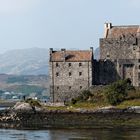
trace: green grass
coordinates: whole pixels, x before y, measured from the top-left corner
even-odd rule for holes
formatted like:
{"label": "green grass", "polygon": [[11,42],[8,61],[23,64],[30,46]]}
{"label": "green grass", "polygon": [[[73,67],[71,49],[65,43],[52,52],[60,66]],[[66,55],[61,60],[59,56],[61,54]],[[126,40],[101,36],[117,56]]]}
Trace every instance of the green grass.
{"label": "green grass", "polygon": [[[104,87],[98,86],[100,87],[97,87],[90,89],[92,96],[91,95],[90,100],[88,99],[84,101],[78,100],[77,101],[75,104],[69,103],[68,106],[60,107],[53,107],[47,106],[46,108],[49,110],[62,110],[77,111],[75,110],[79,109],[94,110],[99,108],[107,106],[111,106],[106,100],[105,96],[104,95],[104,91],[105,87]],[[140,88],[135,88],[137,89],[132,89],[128,91],[128,95],[123,102],[122,102],[118,105],[115,106],[118,108],[126,108],[132,106],[140,106]]]}
{"label": "green grass", "polygon": [[120,108],[126,108],[132,106],[140,106],[140,99],[133,99],[131,100],[127,100],[123,102],[116,107]]}
{"label": "green grass", "polygon": [[109,106],[109,104],[104,102],[99,102],[95,103],[89,102],[83,102],[79,103],[74,104],[76,105],[71,105],[75,108],[79,108],[88,109],[90,110],[95,109],[100,107]]}

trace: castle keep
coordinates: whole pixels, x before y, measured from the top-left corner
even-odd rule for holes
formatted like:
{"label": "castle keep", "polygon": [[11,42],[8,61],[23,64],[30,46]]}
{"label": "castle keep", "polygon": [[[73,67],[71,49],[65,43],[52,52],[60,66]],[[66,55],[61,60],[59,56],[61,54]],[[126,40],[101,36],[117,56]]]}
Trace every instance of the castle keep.
{"label": "castle keep", "polygon": [[50,91],[53,102],[60,101],[69,100],[72,98],[77,96],[80,91],[88,88],[93,85],[104,85],[109,84],[117,80],[129,78],[134,86],[140,86],[140,26],[136,25],[130,26],[114,26],[110,23],[105,23],[104,28],[104,37],[100,39],[100,60],[94,60],[93,55],[93,49],[83,51],[79,50],[75,51],[71,51],[63,49],[59,51],[55,51],[52,49],[50,49]]}
{"label": "castle keep", "polygon": [[52,49],[50,49],[50,92],[52,99],[53,102],[60,101],[68,100],[72,98],[72,97],[76,97],[77,95],[80,91],[89,87],[93,85],[92,80],[93,76],[92,74],[93,68],[92,70],[93,60],[93,48],[90,48],[90,50],[82,51],[83,50],[75,51],[71,51],[64,49],[59,50],[61,51],[55,51]]}

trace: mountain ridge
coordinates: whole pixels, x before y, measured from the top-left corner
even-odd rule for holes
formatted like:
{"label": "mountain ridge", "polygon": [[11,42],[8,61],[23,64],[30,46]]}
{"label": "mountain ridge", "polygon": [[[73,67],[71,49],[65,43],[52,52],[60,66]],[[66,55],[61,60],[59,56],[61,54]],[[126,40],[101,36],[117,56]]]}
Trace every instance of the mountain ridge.
{"label": "mountain ridge", "polygon": [[[43,74],[48,75],[49,63],[49,49],[45,48],[30,48],[28,49],[19,49],[6,51],[5,53],[1,54],[0,55],[0,74],[4,74],[21,75],[38,75]],[[95,59],[99,59],[99,48],[96,48],[94,52],[94,57]]]}
{"label": "mountain ridge", "polygon": [[28,49],[24,49],[10,50],[2,54],[0,54],[0,73],[10,74],[23,75],[35,75],[44,74],[48,74],[48,58],[49,60],[48,53],[48,49],[42,48],[30,48]]}

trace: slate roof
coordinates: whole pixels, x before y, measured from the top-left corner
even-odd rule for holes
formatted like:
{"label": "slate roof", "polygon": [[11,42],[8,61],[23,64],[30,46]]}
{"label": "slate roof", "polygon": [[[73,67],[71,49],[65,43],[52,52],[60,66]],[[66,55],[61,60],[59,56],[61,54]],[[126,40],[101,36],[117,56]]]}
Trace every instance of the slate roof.
{"label": "slate roof", "polygon": [[129,26],[112,26],[111,29],[110,28],[107,32],[107,38],[119,38],[121,36],[128,36],[126,35],[136,36],[137,34],[140,30],[140,26],[138,25],[131,25]]}
{"label": "slate roof", "polygon": [[51,55],[51,60],[49,61],[62,61],[66,60],[65,61],[74,62],[78,62],[82,61],[80,62],[87,61],[92,61],[92,56],[93,54],[91,50],[83,51],[79,50],[81,51],[72,51],[66,50],[64,51],[53,51]]}

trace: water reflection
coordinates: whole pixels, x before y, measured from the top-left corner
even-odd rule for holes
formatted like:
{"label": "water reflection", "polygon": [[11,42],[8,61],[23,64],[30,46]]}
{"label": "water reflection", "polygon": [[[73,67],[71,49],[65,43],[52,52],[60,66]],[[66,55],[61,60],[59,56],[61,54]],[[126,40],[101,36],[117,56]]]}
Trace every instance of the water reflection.
{"label": "water reflection", "polygon": [[140,129],[134,129],[118,127],[119,128],[103,129],[104,128],[96,129],[63,129],[39,130],[14,130],[4,129],[0,129],[0,140],[140,140]]}

